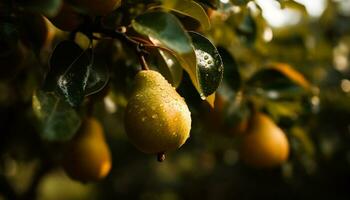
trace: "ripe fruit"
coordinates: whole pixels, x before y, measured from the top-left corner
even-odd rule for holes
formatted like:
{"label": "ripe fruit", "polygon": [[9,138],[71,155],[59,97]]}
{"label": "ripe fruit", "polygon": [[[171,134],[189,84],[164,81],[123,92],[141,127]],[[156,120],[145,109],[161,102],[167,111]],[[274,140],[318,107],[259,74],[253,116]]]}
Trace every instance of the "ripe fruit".
{"label": "ripe fruit", "polygon": [[126,132],[132,143],[140,150],[146,153],[161,154],[168,151],[176,149],[183,145],[189,136],[191,125],[191,115],[186,103],[183,99],[169,83],[165,79],[160,73],[150,70],[145,70],[139,72],[136,76],[133,92],[128,102],[125,115],[125,124]]}
{"label": "ripe fruit", "polygon": [[84,121],[80,129],[69,145],[64,155],[63,161],[63,165],[64,169],[69,176],[73,179],[78,180],[83,182],[92,181],[97,181],[105,177],[109,172],[111,168],[112,163],[111,158],[110,151],[105,141],[101,124],[97,120],[93,118],[89,118]]}
{"label": "ripe fruit", "polygon": [[52,23],[58,28],[64,31],[72,31],[78,28],[84,21],[84,19],[82,15],[76,11],[73,7],[66,3],[63,3],[63,4],[60,10],[57,15],[51,18],[49,18]]}
{"label": "ripe fruit", "polygon": [[78,7],[89,14],[94,15],[105,15],[111,12],[117,8],[121,5],[121,0],[69,0],[69,2],[73,5]]}
{"label": "ripe fruit", "polygon": [[288,159],[289,149],[289,144],[286,136],[282,130],[267,116],[261,113],[255,113],[250,120],[250,126],[243,138],[241,153],[242,158],[245,163],[253,167],[262,168],[274,167],[280,165]]}

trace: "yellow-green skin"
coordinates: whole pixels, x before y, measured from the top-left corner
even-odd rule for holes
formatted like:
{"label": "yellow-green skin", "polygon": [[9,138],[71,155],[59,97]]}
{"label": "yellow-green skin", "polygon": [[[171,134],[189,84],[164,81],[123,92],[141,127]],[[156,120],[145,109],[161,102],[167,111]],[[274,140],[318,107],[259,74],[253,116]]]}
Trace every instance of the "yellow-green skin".
{"label": "yellow-green skin", "polygon": [[118,8],[121,4],[122,0],[68,0],[69,3],[73,3],[71,4],[80,8],[89,14],[94,15],[105,15],[109,13]]}
{"label": "yellow-green skin", "polygon": [[125,115],[125,127],[127,135],[133,144],[142,152],[153,154],[162,153],[177,149],[183,145],[189,136],[191,127],[191,114],[184,100],[159,72],[149,70],[139,71],[135,78],[134,90],[128,102]]}
{"label": "yellow-green skin", "polygon": [[250,121],[250,127],[244,135],[242,144],[241,155],[244,162],[248,165],[257,168],[270,168],[278,166],[284,163],[288,159],[289,151],[289,143],[287,138],[284,132],[266,115],[262,113],[254,113]]}
{"label": "yellow-green skin", "polygon": [[97,181],[107,176],[111,168],[112,164],[111,154],[107,144],[104,137],[102,127],[98,121],[93,118],[89,118],[84,121],[81,128],[77,134],[69,145],[64,155],[63,162],[63,167],[68,176],[76,180],[83,182]]}

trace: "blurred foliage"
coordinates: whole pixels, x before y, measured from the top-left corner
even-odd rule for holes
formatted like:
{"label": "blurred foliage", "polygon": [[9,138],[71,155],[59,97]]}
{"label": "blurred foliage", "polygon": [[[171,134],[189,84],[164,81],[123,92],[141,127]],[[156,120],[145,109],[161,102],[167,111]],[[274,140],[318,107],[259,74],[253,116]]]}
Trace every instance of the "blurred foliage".
{"label": "blurred foliage", "polygon": [[[58,0],[1,0],[0,8],[0,200],[31,199],[140,199],[144,200],[211,199],[250,199],[263,198],[296,199],[348,199],[348,189],[350,185],[350,63],[350,0],[314,0],[310,1],[278,0],[187,0],[123,0],[120,7],[103,17],[82,14],[86,22],[70,32],[62,31],[50,22],[58,13],[64,1]],[[123,125],[123,117],[134,76],[141,67],[134,46],[118,35],[112,40],[106,32],[90,34],[88,25],[98,20],[107,28],[126,27],[128,36],[132,39],[145,42],[142,48],[150,68],[161,72],[185,99],[192,113],[192,123],[191,136],[182,148],[169,154],[163,163],[157,162],[154,155],[146,155],[138,151],[128,142]],[[100,120],[104,127],[107,141],[112,153],[113,167],[107,178],[100,182],[83,184],[70,179],[63,173],[60,163],[64,149],[84,117],[90,114]],[[242,163],[239,152],[241,141],[249,124],[248,120],[255,109],[265,113],[286,133],[290,144],[290,155],[288,161],[280,167],[269,169],[254,169]],[[217,72],[221,65],[217,65],[210,69],[210,73],[198,77],[198,49],[203,48],[212,55],[219,53],[224,69],[224,74]],[[196,33],[187,31],[199,32],[205,43],[194,45],[191,36]],[[61,50],[57,48],[68,40],[76,42]],[[315,14],[315,7],[321,7],[321,11]],[[153,44],[164,47],[160,49],[153,48]],[[208,99],[203,101],[200,94]],[[204,79],[209,74],[211,79]],[[221,84],[216,88],[222,77]]]}

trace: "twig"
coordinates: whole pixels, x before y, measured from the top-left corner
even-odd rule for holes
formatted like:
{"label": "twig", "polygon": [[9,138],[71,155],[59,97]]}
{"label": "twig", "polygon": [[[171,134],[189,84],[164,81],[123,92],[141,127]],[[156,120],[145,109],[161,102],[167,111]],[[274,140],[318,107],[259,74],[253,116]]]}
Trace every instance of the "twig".
{"label": "twig", "polygon": [[144,56],[145,53],[144,46],[141,42],[137,47],[136,49],[139,59],[140,65],[141,63],[142,70],[149,70],[149,68]]}

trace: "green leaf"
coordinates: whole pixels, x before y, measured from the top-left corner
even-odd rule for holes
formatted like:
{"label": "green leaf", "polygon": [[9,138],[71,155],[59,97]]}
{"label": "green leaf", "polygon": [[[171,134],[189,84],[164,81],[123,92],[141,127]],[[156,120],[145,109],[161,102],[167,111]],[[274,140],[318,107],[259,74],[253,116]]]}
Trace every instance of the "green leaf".
{"label": "green leaf", "polygon": [[87,84],[90,73],[92,61],[92,50],[93,49],[89,48],[84,52],[74,41],[63,41],[56,47],[50,59],[50,71],[48,76],[46,80],[45,87],[46,91],[56,91],[64,97],[65,99],[71,106],[76,107],[80,105],[85,97]]}
{"label": "green leaf", "polygon": [[302,110],[302,107],[300,103],[299,102],[279,101],[267,101],[266,103],[266,107],[268,111],[272,116],[274,119],[278,120],[282,117],[286,117],[294,119],[298,117],[298,116]]}
{"label": "green leaf", "polygon": [[273,99],[280,98],[299,98],[297,97],[311,91],[311,85],[300,72],[297,71],[289,65],[285,63],[269,63],[264,69],[260,70],[253,75],[247,82],[249,86],[262,89],[266,96]]}
{"label": "green leaf", "polygon": [[194,46],[197,60],[197,74],[199,82],[199,86],[202,94],[206,97],[214,93],[220,84],[223,77],[223,63],[220,54],[216,48],[208,39],[201,35],[195,32],[189,32]]}
{"label": "green leaf", "polygon": [[190,53],[193,51],[190,38],[183,28],[181,24],[174,15],[164,12],[156,11],[158,12],[149,12],[144,14],[137,17],[132,21],[132,25],[135,30],[141,34],[151,37],[157,40],[165,46],[171,49],[180,54],[185,54]]}
{"label": "green leaf", "polygon": [[76,107],[80,105],[84,99],[86,92],[85,90],[86,88],[90,73],[92,62],[91,64],[92,58],[92,50],[93,49],[89,48],[81,54],[66,70],[59,78],[57,84],[58,82],[58,87],[60,92],[65,98],[65,99],[71,106]]}
{"label": "green leaf", "polygon": [[47,91],[53,91],[57,89],[57,85],[59,77],[63,74],[72,63],[83,53],[83,49],[81,49],[79,45],[78,45],[73,41],[67,40],[59,43],[55,48],[52,54],[51,55],[49,62],[50,69],[47,76],[46,77],[44,85],[44,90]]}
{"label": "green leaf", "polygon": [[[80,104],[84,96],[88,96],[98,92],[104,88],[108,82],[109,78],[109,72],[105,60],[105,53],[93,52],[91,48],[85,51],[73,41],[67,40],[58,44],[52,54],[50,60],[50,70],[46,79],[44,86],[45,91],[60,91],[71,105],[76,106]],[[66,82],[66,84],[62,84],[62,82]]]}
{"label": "green leaf", "polygon": [[191,0],[164,0],[163,3],[163,7],[165,8],[181,14],[184,15],[191,17],[197,20],[202,26],[204,30],[206,30],[210,28],[210,21],[204,9],[197,3]]}
{"label": "green leaf", "polygon": [[139,16],[132,21],[132,25],[135,30],[141,34],[148,36],[152,42],[156,45],[164,47],[172,51],[174,55],[178,60],[181,65],[186,71],[189,75],[193,84],[199,93],[202,94],[197,77],[197,62],[195,52],[189,35],[183,28],[181,24],[175,16],[169,13],[163,12],[150,12]]}
{"label": "green leaf", "polygon": [[85,92],[85,96],[88,96],[96,93],[102,90],[107,84],[109,80],[109,72],[107,66],[105,62],[105,55],[101,53],[98,53],[94,52],[92,65],[89,65],[89,76],[86,85]]}
{"label": "green leaf", "polygon": [[159,70],[167,79],[172,85],[173,87],[177,87],[179,86],[182,79],[183,74],[183,70],[180,64],[176,58],[171,54],[165,51],[161,50],[159,50],[159,54],[161,58],[162,62],[157,66]]}
{"label": "green leaf", "polygon": [[[148,36],[154,44],[165,47],[171,51],[178,60],[181,65],[189,75],[193,84],[203,99],[204,99],[211,94],[213,94],[221,80],[217,75],[215,78],[214,73],[207,77],[206,73],[217,67],[218,74],[220,69],[219,67],[218,62],[219,54],[214,52],[215,47],[206,39],[198,39],[199,42],[198,47],[203,47],[202,51],[210,51],[212,54],[214,63],[209,69],[205,68],[198,70],[197,63],[198,60],[190,36],[183,28],[181,24],[175,16],[169,13],[156,11],[158,12],[150,12],[139,16],[132,21],[132,25],[135,30],[141,34]],[[213,95],[212,98],[207,99],[210,104],[213,105],[214,97]],[[198,82],[201,75],[202,81]],[[208,82],[211,85],[207,85]]]}
{"label": "green leaf", "polygon": [[66,102],[61,100],[58,96],[51,92],[50,93],[41,91],[37,91],[33,96],[32,101],[33,110],[35,114],[39,120],[40,130],[40,136],[44,139],[50,141],[66,141],[71,139],[77,131],[80,126],[81,122],[80,118],[74,109],[69,106]]}

